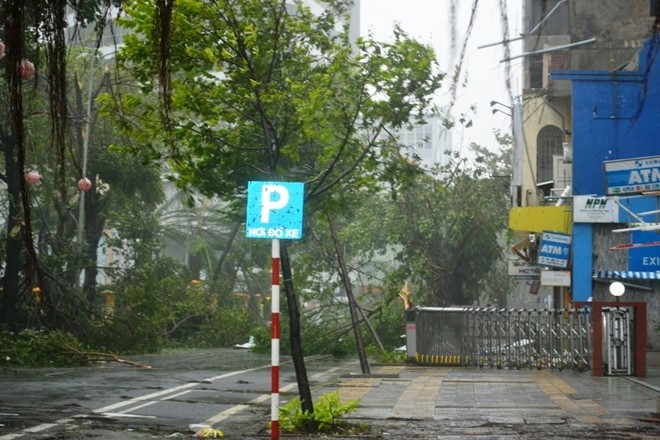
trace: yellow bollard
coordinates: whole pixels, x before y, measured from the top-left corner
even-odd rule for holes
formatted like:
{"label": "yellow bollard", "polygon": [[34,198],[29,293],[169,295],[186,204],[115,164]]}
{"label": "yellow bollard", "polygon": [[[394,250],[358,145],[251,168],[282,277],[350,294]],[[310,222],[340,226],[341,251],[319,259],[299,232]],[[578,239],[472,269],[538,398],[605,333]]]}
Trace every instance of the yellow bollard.
{"label": "yellow bollard", "polygon": [[42,299],[41,296],[41,288],[37,286],[36,288],[35,286],[32,290],[34,296],[34,300],[36,304],[40,304]]}
{"label": "yellow bollard", "polygon": [[115,293],[110,290],[105,290],[101,292],[105,297],[103,309],[103,314],[104,318],[110,318],[114,314],[115,306]]}

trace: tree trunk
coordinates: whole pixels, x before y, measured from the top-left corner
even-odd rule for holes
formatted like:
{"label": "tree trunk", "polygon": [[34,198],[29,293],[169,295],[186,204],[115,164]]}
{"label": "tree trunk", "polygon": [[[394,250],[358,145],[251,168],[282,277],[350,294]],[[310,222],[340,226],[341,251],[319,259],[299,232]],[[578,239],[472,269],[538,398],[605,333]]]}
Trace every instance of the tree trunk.
{"label": "tree trunk", "polygon": [[21,216],[21,204],[20,185],[17,166],[15,158],[15,141],[13,137],[2,135],[2,146],[5,158],[5,169],[8,203],[7,232],[5,254],[5,271],[3,281],[2,303],[0,305],[0,325],[9,330],[13,330],[17,327],[18,294],[20,279],[19,275],[21,267],[22,243],[20,220]]}
{"label": "tree trunk", "polygon": [[362,374],[370,374],[370,369],[364,346],[363,338],[361,333],[356,300],[353,294],[352,287],[348,271],[344,259],[342,247],[335,229],[334,222],[328,213],[327,218],[337,257],[340,272],[340,276],[344,285],[349,302],[349,309],[361,368]]}
{"label": "tree trunk", "polygon": [[105,225],[105,214],[109,200],[108,196],[102,196],[95,192],[96,188],[94,185],[85,195],[87,203],[85,205],[85,224],[84,229],[86,253],[84,263],[85,270],[83,288],[91,311],[93,310],[96,297],[98,266],[98,249],[101,238],[102,238]]}
{"label": "tree trunk", "polygon": [[356,301],[355,305],[366,325],[373,337],[380,349],[384,352],[385,348],[383,344],[375,330],[369,318],[357,301]]}
{"label": "tree trunk", "polygon": [[[292,278],[291,262],[286,241],[280,241],[280,253],[282,272],[290,322],[290,335],[291,353],[296,375],[302,412],[314,413],[313,403],[310,386],[307,376],[301,338],[300,315],[297,298],[295,294]],[[308,425],[306,427],[308,431],[316,431],[316,426]]]}
{"label": "tree trunk", "polygon": [[224,263],[233,245],[235,239],[242,224],[237,222],[234,225],[228,237],[226,245],[222,253],[218,259],[212,273],[211,281],[217,281],[221,274],[223,269]]}

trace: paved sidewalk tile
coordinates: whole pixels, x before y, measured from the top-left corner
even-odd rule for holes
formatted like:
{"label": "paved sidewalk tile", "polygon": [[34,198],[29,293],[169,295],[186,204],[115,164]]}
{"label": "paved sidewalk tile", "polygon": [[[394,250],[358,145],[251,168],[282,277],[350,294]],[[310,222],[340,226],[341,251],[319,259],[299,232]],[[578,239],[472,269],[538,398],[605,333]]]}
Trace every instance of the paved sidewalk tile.
{"label": "paved sidewalk tile", "polygon": [[[640,414],[652,412],[657,393],[651,391],[645,392],[633,383],[620,378],[592,378],[589,373],[557,372],[546,370],[509,370],[436,367],[418,367],[408,365],[382,367],[370,376],[343,379],[339,387],[341,399],[360,399],[360,405],[354,417],[372,419],[434,420],[476,429],[484,423],[505,424],[564,424],[569,420],[576,424],[602,424],[626,427],[633,425]],[[648,399],[648,405],[640,406],[640,399]]]}

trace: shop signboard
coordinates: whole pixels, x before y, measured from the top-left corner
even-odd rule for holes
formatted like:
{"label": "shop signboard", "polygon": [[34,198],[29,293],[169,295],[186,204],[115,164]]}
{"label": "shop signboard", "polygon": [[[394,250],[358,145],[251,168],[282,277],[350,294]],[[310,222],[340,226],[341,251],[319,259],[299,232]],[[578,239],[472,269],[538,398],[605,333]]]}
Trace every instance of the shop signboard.
{"label": "shop signboard", "polygon": [[550,232],[543,232],[539,246],[538,259],[538,266],[562,269],[567,269],[570,252],[571,240],[571,235],[562,233]]}
{"label": "shop signboard", "polygon": [[660,156],[650,156],[620,160],[608,161],[604,162],[606,195],[629,195],[638,194],[655,191],[660,191]]}

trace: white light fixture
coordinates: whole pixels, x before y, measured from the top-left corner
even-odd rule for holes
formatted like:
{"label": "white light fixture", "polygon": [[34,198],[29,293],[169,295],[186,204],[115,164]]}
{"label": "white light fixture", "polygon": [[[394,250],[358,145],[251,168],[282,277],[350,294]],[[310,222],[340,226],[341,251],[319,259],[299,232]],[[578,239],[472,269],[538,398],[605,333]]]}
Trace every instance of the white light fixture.
{"label": "white light fixture", "polygon": [[610,284],[609,289],[610,293],[619,301],[619,297],[623,295],[625,291],[625,287],[621,282],[615,281]]}

